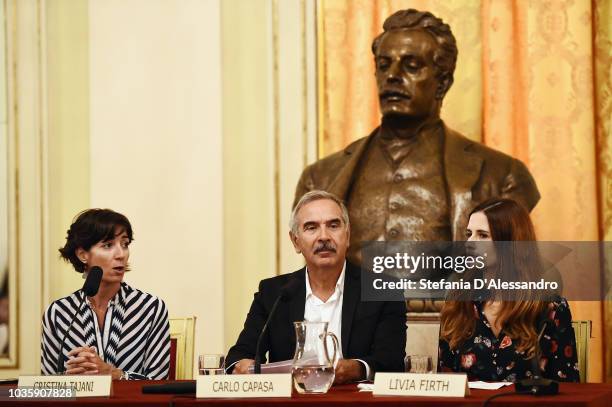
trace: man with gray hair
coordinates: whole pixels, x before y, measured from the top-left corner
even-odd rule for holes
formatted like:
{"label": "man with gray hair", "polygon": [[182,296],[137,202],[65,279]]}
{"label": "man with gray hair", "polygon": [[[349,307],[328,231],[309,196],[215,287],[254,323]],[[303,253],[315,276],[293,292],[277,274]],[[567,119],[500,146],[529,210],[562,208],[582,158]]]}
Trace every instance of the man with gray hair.
{"label": "man with gray hair", "polygon": [[284,306],[280,306],[269,323],[267,333],[262,340],[261,354],[269,353],[269,362],[292,359],[295,348],[293,322],[302,320],[328,322],[328,331],[337,335],[340,345],[340,359],[335,370],[335,383],[339,384],[373,378],[375,371],[403,371],[406,339],[406,309],[403,300],[388,302],[363,302],[360,298],[362,273],[359,267],[345,261],[350,239],[350,226],[347,208],[339,198],[328,192],[316,190],[307,193],[299,199],[291,215],[289,236],[296,251],[304,256],[306,266],[300,270],[261,281],[247,317],[244,327],[236,343],[228,352],[226,364],[233,373],[248,373],[254,362],[257,341],[274,303],[286,286],[294,287],[286,297]]}
{"label": "man with gray hair", "polygon": [[350,232],[350,223],[348,211],[342,200],[333,194],[326,191],[316,190],[304,194],[293,209],[291,215],[289,227],[290,227],[290,238],[292,233],[294,237],[299,231],[297,215],[301,208],[310,202],[323,199],[327,199],[336,203],[342,212],[342,220],[346,226],[348,231]]}

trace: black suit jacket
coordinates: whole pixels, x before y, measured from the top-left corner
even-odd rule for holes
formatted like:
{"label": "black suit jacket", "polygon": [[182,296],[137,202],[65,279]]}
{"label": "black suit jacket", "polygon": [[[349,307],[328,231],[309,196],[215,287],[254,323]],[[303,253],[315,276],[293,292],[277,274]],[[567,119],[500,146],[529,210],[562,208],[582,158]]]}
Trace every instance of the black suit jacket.
{"label": "black suit jacket", "polygon": [[[406,340],[406,307],[404,301],[382,302],[362,302],[360,297],[362,269],[347,262],[345,272],[341,326],[341,342],[343,357],[347,359],[360,359],[369,364],[372,375],[377,371],[403,371]],[[254,359],[257,340],[273,304],[279,295],[282,287],[293,277],[298,280],[292,293],[280,302],[278,307],[270,322],[262,340],[261,351],[263,362],[265,353],[269,352],[269,362],[293,359],[296,341],[293,321],[303,321],[305,306],[305,267],[295,272],[262,280],[256,293],[242,331],[235,345],[229,350],[226,360],[226,367],[241,359]]]}

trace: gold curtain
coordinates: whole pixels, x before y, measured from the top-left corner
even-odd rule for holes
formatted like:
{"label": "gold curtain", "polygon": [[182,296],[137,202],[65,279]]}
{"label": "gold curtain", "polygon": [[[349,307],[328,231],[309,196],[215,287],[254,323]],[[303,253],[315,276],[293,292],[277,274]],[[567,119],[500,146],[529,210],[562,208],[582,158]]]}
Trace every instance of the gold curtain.
{"label": "gold curtain", "polygon": [[[612,0],[373,0],[318,0],[319,66],[319,156],[325,156],[368,134],[380,121],[375,85],[373,57],[370,48],[373,38],[381,32],[384,19],[395,11],[406,7],[432,11],[450,25],[457,40],[459,51],[455,81],[445,100],[441,116],[449,126],[472,138],[521,159],[531,169],[543,197],[532,214],[540,240],[612,240],[612,88],[611,84],[612,66]],[[612,339],[612,306],[610,302],[571,302],[573,318],[593,321],[589,360],[589,381],[601,381],[606,376],[612,379],[612,348],[604,349],[604,333]],[[604,356],[608,364],[604,373]],[[604,330],[604,313],[607,321]]]}
{"label": "gold curtain", "polygon": [[[595,119],[597,164],[595,177],[597,178],[600,228],[600,236],[607,241],[612,241],[612,0],[597,0],[592,11],[594,15],[594,32],[593,49],[594,57]],[[612,381],[612,298],[608,298],[603,304],[605,349],[606,360],[606,378]],[[607,268],[608,283],[612,278],[612,272]]]}

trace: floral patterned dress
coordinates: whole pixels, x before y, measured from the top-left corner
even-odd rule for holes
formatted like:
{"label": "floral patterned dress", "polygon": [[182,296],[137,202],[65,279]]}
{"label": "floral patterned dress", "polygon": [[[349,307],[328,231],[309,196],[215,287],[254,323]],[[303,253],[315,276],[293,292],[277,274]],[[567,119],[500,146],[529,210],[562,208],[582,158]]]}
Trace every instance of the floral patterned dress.
{"label": "floral patterned dress", "polygon": [[[467,372],[470,380],[495,381],[509,381],[513,382],[533,376],[531,360],[527,359],[524,352],[517,352],[513,340],[502,330],[496,338],[489,323],[483,312],[484,302],[474,302],[474,307],[476,322],[474,335],[468,339],[455,350],[451,350],[448,343],[441,338],[439,342],[439,353],[438,370],[442,372]],[[560,298],[549,304],[548,319],[554,323],[548,323],[540,340],[541,353],[540,366],[544,377],[560,381],[579,382],[579,372],[577,360],[575,336],[571,323],[572,319],[567,300]]]}

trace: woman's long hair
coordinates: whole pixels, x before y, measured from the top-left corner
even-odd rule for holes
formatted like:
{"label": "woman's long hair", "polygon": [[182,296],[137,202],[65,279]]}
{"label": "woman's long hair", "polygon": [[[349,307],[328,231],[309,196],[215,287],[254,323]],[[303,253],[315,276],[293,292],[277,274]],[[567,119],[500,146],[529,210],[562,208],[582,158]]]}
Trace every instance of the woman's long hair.
{"label": "woman's long hair", "polygon": [[[523,244],[517,249],[512,242],[529,241],[536,241],[535,231],[527,210],[521,204],[509,199],[490,199],[475,207],[470,214],[481,212],[486,216],[493,241],[505,243],[510,250],[497,250],[499,271],[506,278],[511,273],[520,281],[531,281],[539,278],[542,272],[541,262],[535,244]],[[527,358],[534,356],[538,337],[535,326],[538,318],[544,310],[546,304],[540,300],[536,293],[521,289],[519,296],[512,301],[503,301],[497,319],[504,331],[513,341],[518,352],[525,352]],[[446,301],[441,312],[441,338],[447,341],[451,349],[455,349],[474,334],[476,319],[480,316],[476,314],[473,301]]]}

